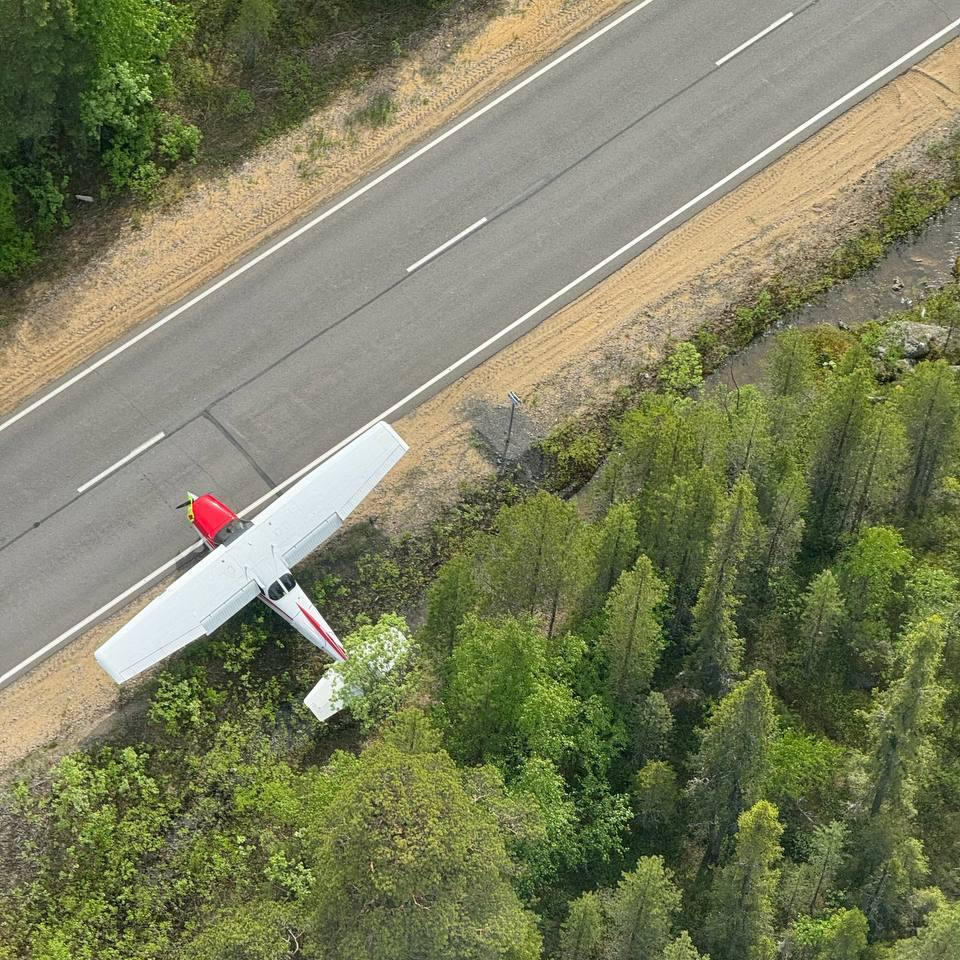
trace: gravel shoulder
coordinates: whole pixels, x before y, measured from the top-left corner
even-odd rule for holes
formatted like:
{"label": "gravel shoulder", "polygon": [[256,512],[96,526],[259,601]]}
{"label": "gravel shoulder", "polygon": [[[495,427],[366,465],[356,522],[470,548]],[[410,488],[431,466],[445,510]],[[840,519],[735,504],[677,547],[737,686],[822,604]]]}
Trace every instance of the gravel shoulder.
{"label": "gravel shoulder", "polygon": [[[875,213],[881,189],[892,170],[924,164],[925,148],[952,127],[960,107],[960,41],[954,41],[644,252],[624,268],[395,424],[412,451],[361,510],[394,531],[413,529],[429,519],[440,502],[455,499],[459,483],[493,470],[475,442],[477,424],[497,422],[508,389],[523,395],[526,428],[536,434],[629,381],[636,366],[656,360],[668,339],[683,339],[786,266],[816,262]],[[516,10],[488,24],[442,66],[430,70],[425,59],[389,80],[401,109],[395,124],[344,143],[304,176],[318,128],[333,129],[326,115],[272,146],[227,179],[203,185],[171,210],[156,212],[137,229],[125,229],[108,252],[68,283],[36,289],[22,320],[12,326],[0,357],[0,411],[7,409],[261,241],[551,51],[618,5],[614,3],[549,1]],[[10,766],[41,747],[54,756],[104,724],[135,690],[120,694],[93,661],[92,649],[149,599],[149,595],[68,646],[0,694],[0,768]],[[353,105],[338,104],[344,118]]]}

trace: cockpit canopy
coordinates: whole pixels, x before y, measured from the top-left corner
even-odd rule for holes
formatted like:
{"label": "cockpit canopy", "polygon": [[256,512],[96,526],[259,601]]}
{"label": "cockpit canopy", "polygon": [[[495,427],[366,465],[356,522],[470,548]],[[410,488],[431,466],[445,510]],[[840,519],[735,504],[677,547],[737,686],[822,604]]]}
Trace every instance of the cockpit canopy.
{"label": "cockpit canopy", "polygon": [[272,583],[267,590],[267,595],[270,600],[276,601],[280,599],[295,586],[295,582],[294,578],[291,574],[287,573]]}

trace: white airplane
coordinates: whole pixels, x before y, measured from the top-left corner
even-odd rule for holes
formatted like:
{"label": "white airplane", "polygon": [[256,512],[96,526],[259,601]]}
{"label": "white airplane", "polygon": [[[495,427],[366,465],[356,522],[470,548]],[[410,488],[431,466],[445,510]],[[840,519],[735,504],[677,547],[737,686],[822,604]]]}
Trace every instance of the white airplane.
{"label": "white airplane", "polygon": [[[409,448],[391,427],[381,421],[313,470],[263,510],[253,521],[242,519],[211,494],[188,497],[188,517],[211,552],[136,615],[95,652],[96,660],[117,683],[125,682],[196,639],[212,632],[257,597],[335,661],[346,660],[346,654],[338,638],[289,570],[331,536]],[[304,701],[321,721],[339,710],[340,678],[329,670]]]}

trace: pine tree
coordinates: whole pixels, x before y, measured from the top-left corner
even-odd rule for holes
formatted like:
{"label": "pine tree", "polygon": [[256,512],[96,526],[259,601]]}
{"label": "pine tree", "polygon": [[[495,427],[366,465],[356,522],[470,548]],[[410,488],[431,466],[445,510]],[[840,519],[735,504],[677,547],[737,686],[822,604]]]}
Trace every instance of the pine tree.
{"label": "pine tree", "polygon": [[910,517],[922,517],[926,511],[934,488],[946,464],[951,462],[956,453],[957,434],[960,417],[960,388],[955,374],[943,360],[932,363],[921,363],[905,381],[899,404],[899,411],[907,437],[908,455],[906,475],[907,481],[903,496],[903,510]]}
{"label": "pine tree", "polygon": [[816,374],[816,358],[810,338],[801,331],[793,329],[785,331],[778,335],[774,341],[767,367],[767,381],[771,394],[776,397],[804,397],[809,394],[813,387]]}
{"label": "pine tree", "polygon": [[631,786],[631,796],[634,812],[641,826],[645,829],[664,826],[674,819],[678,810],[679,794],[676,774],[670,764],[664,761],[651,761],[638,770],[633,779]]}
{"label": "pine tree", "polygon": [[696,948],[692,941],[688,932],[684,929],[679,936],[666,947],[663,956],[663,960],[710,960],[709,955],[701,954]]}
{"label": "pine tree", "polygon": [[652,691],[637,701],[629,719],[630,753],[634,766],[638,766],[647,761],[663,756],[666,752],[673,728],[674,721],[671,709],[663,693],[659,691]]}
{"label": "pine tree", "polygon": [[880,694],[870,717],[871,748],[868,763],[868,771],[872,785],[869,799],[871,817],[886,809],[899,816],[912,814],[913,779],[920,765],[929,728],[937,720],[944,693],[936,680],[945,640],[946,623],[942,615],[934,614],[910,628],[905,639],[907,662],[903,676]]}
{"label": "pine tree", "polygon": [[452,651],[455,643],[457,630],[467,614],[475,610],[479,594],[474,575],[472,558],[464,553],[455,556],[444,564],[427,593],[427,614],[422,633],[423,645],[434,652],[442,666]]}
{"label": "pine tree", "polygon": [[805,526],[804,514],[807,507],[809,492],[801,472],[791,460],[784,469],[782,477],[774,490],[764,542],[764,557],[762,572],[765,583],[783,574],[793,562],[800,547]]}
{"label": "pine tree", "polygon": [[653,395],[644,398],[639,408],[628,413],[618,426],[618,441],[623,454],[623,489],[627,497],[645,497],[667,485],[676,475],[684,472],[690,466],[695,453],[692,436],[685,414],[691,404],[689,400],[661,395]]}
{"label": "pine tree", "polygon": [[960,956],[960,902],[941,905],[930,914],[924,927],[919,930],[916,936],[900,941],[892,948],[890,960],[954,960]]}
{"label": "pine tree", "polygon": [[859,833],[860,846],[857,850],[861,871],[865,865],[873,865],[859,891],[859,905],[867,919],[873,939],[885,939],[904,934],[914,924],[917,894],[927,881],[929,865],[920,840],[905,835],[903,818],[884,814],[872,818],[863,824]]}
{"label": "pine tree", "polygon": [[673,879],[671,871],[666,868],[661,857],[640,857],[634,870],[623,875],[609,903],[609,930],[604,960],[660,960],[669,941],[673,916],[680,907],[681,894]]}
{"label": "pine tree", "polygon": [[692,442],[692,464],[684,473],[689,473],[694,469],[706,469],[718,476],[727,477],[729,473],[729,461],[728,457],[730,426],[730,418],[724,401],[727,391],[723,388],[702,391],[697,401],[684,407],[683,414]]}
{"label": "pine tree", "polygon": [[702,467],[694,471],[678,476],[663,490],[649,498],[639,521],[641,527],[640,542],[644,550],[671,585],[671,597],[675,611],[674,621],[678,624],[684,622],[695,599],[698,588],[703,578],[712,530],[723,495],[723,487],[715,472],[709,468]]}
{"label": "pine tree", "polygon": [[275,0],[240,0],[237,16],[230,29],[230,36],[239,51],[245,67],[251,71],[255,68],[259,53],[266,42],[277,16],[277,8]]}
{"label": "pine tree", "polygon": [[628,502],[621,502],[613,505],[596,528],[596,540],[593,584],[588,592],[588,610],[601,607],[622,573],[633,565],[637,557],[637,518],[633,506]]}
{"label": "pine tree", "polygon": [[658,613],[666,596],[666,587],[657,576],[649,559],[642,554],[631,569],[620,576],[605,605],[605,626],[600,638],[607,655],[609,684],[614,695],[623,705],[631,704],[647,688],[665,644]]}
{"label": "pine tree", "polygon": [[543,618],[548,637],[552,637],[560,615],[574,607],[583,595],[593,566],[593,558],[590,553],[590,540],[575,504],[541,491],[523,503],[504,508],[497,517],[495,533],[484,542],[478,559],[477,580],[488,609],[492,614],[509,613],[513,615],[536,614]]}
{"label": "pine tree", "polygon": [[604,927],[602,910],[599,897],[594,893],[588,891],[570,903],[568,916],[561,930],[559,953],[559,960],[598,960]]}
{"label": "pine tree", "polygon": [[739,604],[739,574],[748,551],[755,542],[760,527],[752,481],[744,473],[734,485],[724,508],[714,526],[712,545],[703,584],[693,611],[694,647],[691,659],[707,690],[714,693],[728,689],[739,671],[744,641],[738,636],[734,617]]}
{"label": "pine tree", "polygon": [[813,680],[817,669],[822,663],[824,656],[844,619],[845,609],[837,578],[828,568],[812,580],[803,598],[803,610],[800,625],[799,637],[804,671],[808,679]]}
{"label": "pine tree", "polygon": [[762,671],[757,671],[737,686],[716,705],[701,736],[700,749],[692,761],[696,776],[689,786],[694,804],[695,817],[708,843],[707,862],[716,862],[724,842],[734,831],[740,814],[760,799],[760,791],[769,769],[771,747],[778,731],[773,699]]}
{"label": "pine tree", "polygon": [[823,906],[826,899],[832,891],[835,880],[845,861],[845,847],[850,829],[840,821],[832,821],[814,828],[810,843],[809,855],[806,862],[794,869],[789,885],[785,910],[788,916],[803,914],[815,915]]}
{"label": "pine tree", "polygon": [[706,928],[711,954],[717,960],[774,960],[778,949],[774,935],[774,897],[779,880],[778,863],[782,855],[779,841],[783,830],[776,806],[762,800],[740,815],[734,853],[729,863],[721,869],[714,880],[711,891],[712,909],[707,918]]}
{"label": "pine tree", "polygon": [[43,141],[56,134],[63,119],[63,89],[76,75],[79,66],[75,38],[77,30],[77,10],[68,0],[23,0],[19,2],[5,4],[0,22],[0,47],[4,52],[0,60],[0,155],[14,156],[18,145]]}
{"label": "pine tree", "polygon": [[726,454],[726,473],[731,482],[742,475],[749,476],[753,481],[761,509],[766,514],[771,505],[773,480],[772,473],[773,447],[766,398],[756,387],[743,387],[731,394],[723,395],[721,401],[727,410],[729,427]]}
{"label": "pine tree", "polygon": [[895,410],[888,404],[877,404],[869,408],[860,445],[856,452],[853,470],[848,479],[837,521],[837,533],[847,535],[856,534],[865,524],[879,522],[889,511],[896,501],[902,465],[906,456],[906,442],[901,422]]}
{"label": "pine tree", "polygon": [[872,376],[862,365],[848,373],[835,376],[823,391],[810,417],[812,437],[809,471],[811,498],[811,520],[810,535],[815,545],[832,547],[841,532],[840,522],[846,503],[850,482],[860,464],[863,440],[870,414],[869,394],[874,385]]}

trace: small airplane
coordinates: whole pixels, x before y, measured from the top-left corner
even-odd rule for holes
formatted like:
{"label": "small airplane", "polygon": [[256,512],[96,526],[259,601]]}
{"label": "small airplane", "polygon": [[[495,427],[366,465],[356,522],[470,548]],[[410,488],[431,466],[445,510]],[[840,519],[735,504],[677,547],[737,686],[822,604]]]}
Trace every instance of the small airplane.
{"label": "small airplane", "polygon": [[[387,423],[379,422],[302,478],[252,520],[240,518],[212,494],[192,495],[181,505],[211,552],[172,584],[95,651],[96,660],[117,683],[125,682],[199,637],[209,634],[257,597],[336,662],[348,658],[338,638],[295,579],[290,569],[336,532],[348,516],[407,451],[407,445]],[[340,678],[329,670],[304,701],[321,721],[340,710]]]}

